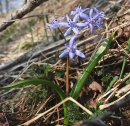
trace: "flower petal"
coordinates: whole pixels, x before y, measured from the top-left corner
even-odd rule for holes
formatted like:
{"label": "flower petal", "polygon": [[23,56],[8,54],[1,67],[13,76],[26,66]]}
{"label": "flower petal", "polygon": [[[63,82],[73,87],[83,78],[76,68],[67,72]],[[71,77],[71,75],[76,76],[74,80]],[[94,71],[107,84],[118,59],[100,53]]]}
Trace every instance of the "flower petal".
{"label": "flower petal", "polygon": [[87,14],[81,13],[79,14],[82,19],[87,20],[90,18],[86,15]]}
{"label": "flower petal", "polygon": [[46,23],[47,26],[53,29],[55,29],[59,27],[60,26],[58,21],[53,17],[52,18],[52,24],[48,23]]}
{"label": "flower petal", "polygon": [[102,23],[102,18],[98,18],[99,25],[100,24]]}
{"label": "flower petal", "polygon": [[79,14],[76,14],[73,19],[73,22],[77,23],[79,18]]}
{"label": "flower petal", "polygon": [[65,44],[65,47],[68,48],[69,48],[69,44]]}
{"label": "flower petal", "polygon": [[76,23],[77,22],[79,18],[79,14],[76,14],[73,19],[74,22]]}
{"label": "flower petal", "polygon": [[89,25],[89,22],[86,22],[84,23],[86,27],[87,26]]}
{"label": "flower petal", "polygon": [[97,14],[95,15],[94,15],[92,19],[93,21],[98,19],[99,17],[99,15]]}
{"label": "flower petal", "polygon": [[71,49],[75,44],[75,40],[76,42],[77,36],[75,35],[70,39],[69,46]]}
{"label": "flower petal", "polygon": [[85,58],[85,56],[81,51],[77,50],[75,52],[76,55],[81,57],[84,58]]}
{"label": "flower petal", "polygon": [[91,8],[84,8],[86,9],[82,9],[81,13],[82,11],[82,13],[90,9]]}
{"label": "flower petal", "polygon": [[77,27],[73,27],[72,29],[75,34],[78,34],[79,32],[78,28]]}
{"label": "flower petal", "polygon": [[75,11],[71,11],[71,15],[74,15],[78,12]]}
{"label": "flower petal", "polygon": [[66,15],[67,21],[70,22],[71,20],[67,14]]}
{"label": "flower petal", "polygon": [[105,17],[104,11],[99,12],[98,9],[94,8],[93,8],[96,13],[97,17],[97,18],[101,18]]}
{"label": "flower petal", "polygon": [[66,27],[70,27],[68,23],[66,22],[59,22],[59,25]]}
{"label": "flower petal", "polygon": [[90,20],[89,16],[85,14],[83,16],[82,14],[82,19],[83,19],[89,22]]}
{"label": "flower petal", "polygon": [[102,28],[101,24],[99,22],[95,22],[95,24],[98,28]]}
{"label": "flower petal", "polygon": [[83,10],[82,9],[81,5],[78,5],[76,9],[79,11]]}
{"label": "flower petal", "polygon": [[94,6],[93,8],[97,15],[98,14],[99,14],[98,8],[97,10]]}
{"label": "flower petal", "polygon": [[73,59],[75,55],[75,53],[71,52],[69,52],[69,55],[70,59]]}
{"label": "flower petal", "polygon": [[69,54],[69,51],[67,49],[63,51],[59,56],[59,58],[61,58]]}
{"label": "flower petal", "polygon": [[65,31],[64,36],[66,36],[71,33],[72,29],[71,27],[69,28],[68,28],[66,32]]}
{"label": "flower petal", "polygon": [[100,17],[104,18],[105,16],[105,15],[104,11],[101,11],[100,13]]}
{"label": "flower petal", "polygon": [[65,18],[65,16],[61,18],[59,22],[63,22],[63,21]]}
{"label": "flower petal", "polygon": [[52,22],[53,22],[57,21],[55,17],[52,17]]}
{"label": "flower petal", "polygon": [[83,28],[86,27],[86,23],[77,23],[76,25],[79,27]]}
{"label": "flower petal", "polygon": [[58,28],[53,24],[46,23],[46,25],[52,29]]}
{"label": "flower petal", "polygon": [[92,34],[94,30],[94,26],[90,23],[89,24],[90,31]]}
{"label": "flower petal", "polygon": [[91,8],[89,14],[90,19],[94,18],[93,17],[93,8]]}

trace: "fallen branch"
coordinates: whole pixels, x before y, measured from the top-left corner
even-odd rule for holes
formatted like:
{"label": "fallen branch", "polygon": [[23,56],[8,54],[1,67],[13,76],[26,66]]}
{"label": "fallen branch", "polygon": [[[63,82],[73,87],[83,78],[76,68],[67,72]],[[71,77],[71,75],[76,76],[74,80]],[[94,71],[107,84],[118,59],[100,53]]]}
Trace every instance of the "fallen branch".
{"label": "fallen branch", "polygon": [[[33,52],[31,51],[32,52],[29,51],[24,54],[15,60],[8,63],[3,66],[0,66],[0,71],[5,70],[9,68],[16,66],[15,65],[23,63],[24,61],[28,61],[31,57],[31,59],[37,57],[42,53],[47,54],[45,53],[51,50],[56,52],[58,50],[53,50],[54,48],[59,46],[63,45],[64,41],[65,40],[59,40],[58,42],[54,43],[50,44],[52,45],[46,46],[43,45],[42,50],[40,47],[40,49]],[[53,52],[52,52],[53,54],[55,53]],[[41,44],[40,46],[42,46]]]}
{"label": "fallen branch", "polygon": [[29,2],[24,5],[19,9],[17,10],[12,14],[11,15],[9,18],[4,21],[4,23],[1,23],[0,26],[0,32],[4,30],[9,26],[15,22],[16,21],[11,21],[10,23],[10,20],[20,19],[21,18],[33,10],[41,4],[46,1],[49,1],[47,0],[30,0]]}
{"label": "fallen branch", "polygon": [[[31,52],[29,51],[24,54],[15,60],[8,63],[3,66],[0,66],[0,71],[8,69],[15,66],[15,65],[20,64],[21,64],[25,61],[27,62],[30,58],[33,59],[41,55],[42,53],[46,56],[54,54],[58,51],[60,51],[64,49],[64,46],[63,46],[65,42],[64,40],[60,40],[54,43],[49,44],[51,45],[45,46],[43,45],[45,44],[41,45],[40,44],[40,49],[33,52],[31,50]],[[78,43],[77,45],[79,46],[88,41],[92,40],[98,36],[96,35],[95,35],[91,37]],[[94,48],[95,43],[91,43],[87,48],[91,50],[93,48]],[[66,38],[68,42],[71,36]]]}

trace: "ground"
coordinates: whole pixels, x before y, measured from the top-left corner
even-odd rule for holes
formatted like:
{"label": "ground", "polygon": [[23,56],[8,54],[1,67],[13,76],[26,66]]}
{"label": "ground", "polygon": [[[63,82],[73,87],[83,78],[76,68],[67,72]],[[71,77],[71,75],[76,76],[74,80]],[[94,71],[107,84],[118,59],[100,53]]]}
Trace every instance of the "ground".
{"label": "ground", "polygon": [[[79,107],[79,104],[89,109],[96,116],[108,110],[109,106],[118,100],[121,100],[125,95],[129,95],[130,85],[129,87],[130,82],[129,75],[130,77],[129,51],[130,47],[128,46],[130,34],[130,18],[129,14],[130,12],[129,5],[130,1],[125,0],[123,1],[104,1],[90,0],[86,1],[82,0],[75,0],[71,1],[67,0],[62,1],[60,0],[52,0],[44,3],[26,16],[33,15],[45,15],[43,16],[39,16],[18,21],[0,33],[0,83],[1,87],[9,85],[12,83],[31,78],[34,82],[37,79],[45,79],[54,83],[65,92],[65,81],[66,72],[65,74],[66,58],[61,59],[57,58],[64,48],[64,41],[61,35],[58,31],[51,31],[46,29],[46,22],[51,22],[51,17],[54,16],[59,20],[63,15],[70,13],[70,11],[75,9],[75,6],[80,4],[84,7],[97,7],[100,11],[104,10],[106,16],[103,22],[103,29],[97,29],[97,27],[92,35],[86,27],[79,35],[77,42],[78,48],[85,54],[86,58],[82,59],[77,57],[70,61],[69,78],[70,90],[71,90],[79,78],[89,62],[105,40],[110,37],[112,32],[116,32],[114,38],[104,55],[95,67],[86,81],[77,100],[79,103],[71,103],[68,108],[69,112],[68,116],[69,118],[69,125],[74,125],[75,122],[92,118],[84,109]],[[8,125],[12,126],[19,125],[26,123],[31,126],[46,126],[59,124],[63,125],[64,115],[62,105],[57,107],[56,106],[60,101],[60,99],[56,92],[52,88],[43,86],[45,84],[38,83],[38,85],[23,85],[23,86],[4,91],[5,90],[0,91],[0,126]],[[130,111],[129,102],[123,106],[115,110],[114,111],[114,115],[105,120],[105,124],[112,126],[129,126]],[[7,18],[12,12],[9,13],[0,20],[1,22]],[[110,90],[115,90],[106,96],[106,93]],[[73,36],[71,35],[65,39],[69,40]],[[46,111],[54,107],[51,112]],[[66,29],[60,29],[64,32]],[[44,114],[38,118],[40,114]],[[8,63],[13,64],[8,66]],[[123,64],[125,65],[123,71]],[[19,58],[19,62],[13,62],[18,61]],[[38,117],[37,119],[33,117]]]}

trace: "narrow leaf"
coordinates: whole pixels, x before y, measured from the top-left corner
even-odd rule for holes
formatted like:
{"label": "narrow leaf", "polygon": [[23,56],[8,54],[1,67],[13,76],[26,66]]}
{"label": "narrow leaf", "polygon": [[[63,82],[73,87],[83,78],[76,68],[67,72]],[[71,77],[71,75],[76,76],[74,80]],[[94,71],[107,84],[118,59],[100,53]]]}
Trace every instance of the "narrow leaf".
{"label": "narrow leaf", "polygon": [[113,40],[114,34],[114,32],[101,46],[99,49],[89,62],[85,69],[84,70],[82,74],[79,78],[77,82],[72,89],[71,93],[70,94],[71,97],[75,99],[77,99],[79,95],[79,94],[81,91],[86,81],[93,70],[98,63],[99,61],[102,57],[109,46],[112,40]]}
{"label": "narrow leaf", "polygon": [[108,92],[111,88],[113,85],[119,78],[118,76],[115,76],[112,80],[107,88],[106,92]]}
{"label": "narrow leaf", "polygon": [[33,84],[34,85],[42,84],[42,85],[51,87],[52,88],[58,93],[61,99],[61,100],[65,99],[65,95],[61,89],[55,84],[47,80],[41,79],[29,79],[25,80],[19,81],[10,85],[4,87],[0,87],[0,90],[6,90],[14,88],[21,87]]}
{"label": "narrow leaf", "polygon": [[126,46],[126,50],[124,58],[122,67],[119,79],[121,79],[126,65],[127,58],[129,53],[130,47],[130,39],[129,37],[127,48]]}

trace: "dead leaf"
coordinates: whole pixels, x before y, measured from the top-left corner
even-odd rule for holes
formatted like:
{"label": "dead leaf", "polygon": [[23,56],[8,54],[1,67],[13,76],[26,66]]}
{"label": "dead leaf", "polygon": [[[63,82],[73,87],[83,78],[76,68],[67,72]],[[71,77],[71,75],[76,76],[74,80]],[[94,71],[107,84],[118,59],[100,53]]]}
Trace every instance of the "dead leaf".
{"label": "dead leaf", "polygon": [[80,126],[83,122],[84,121],[81,121],[74,123],[74,126]]}
{"label": "dead leaf", "polygon": [[98,92],[102,93],[103,89],[101,85],[95,81],[93,81],[89,86],[89,88],[93,90],[94,91],[100,91]]}

